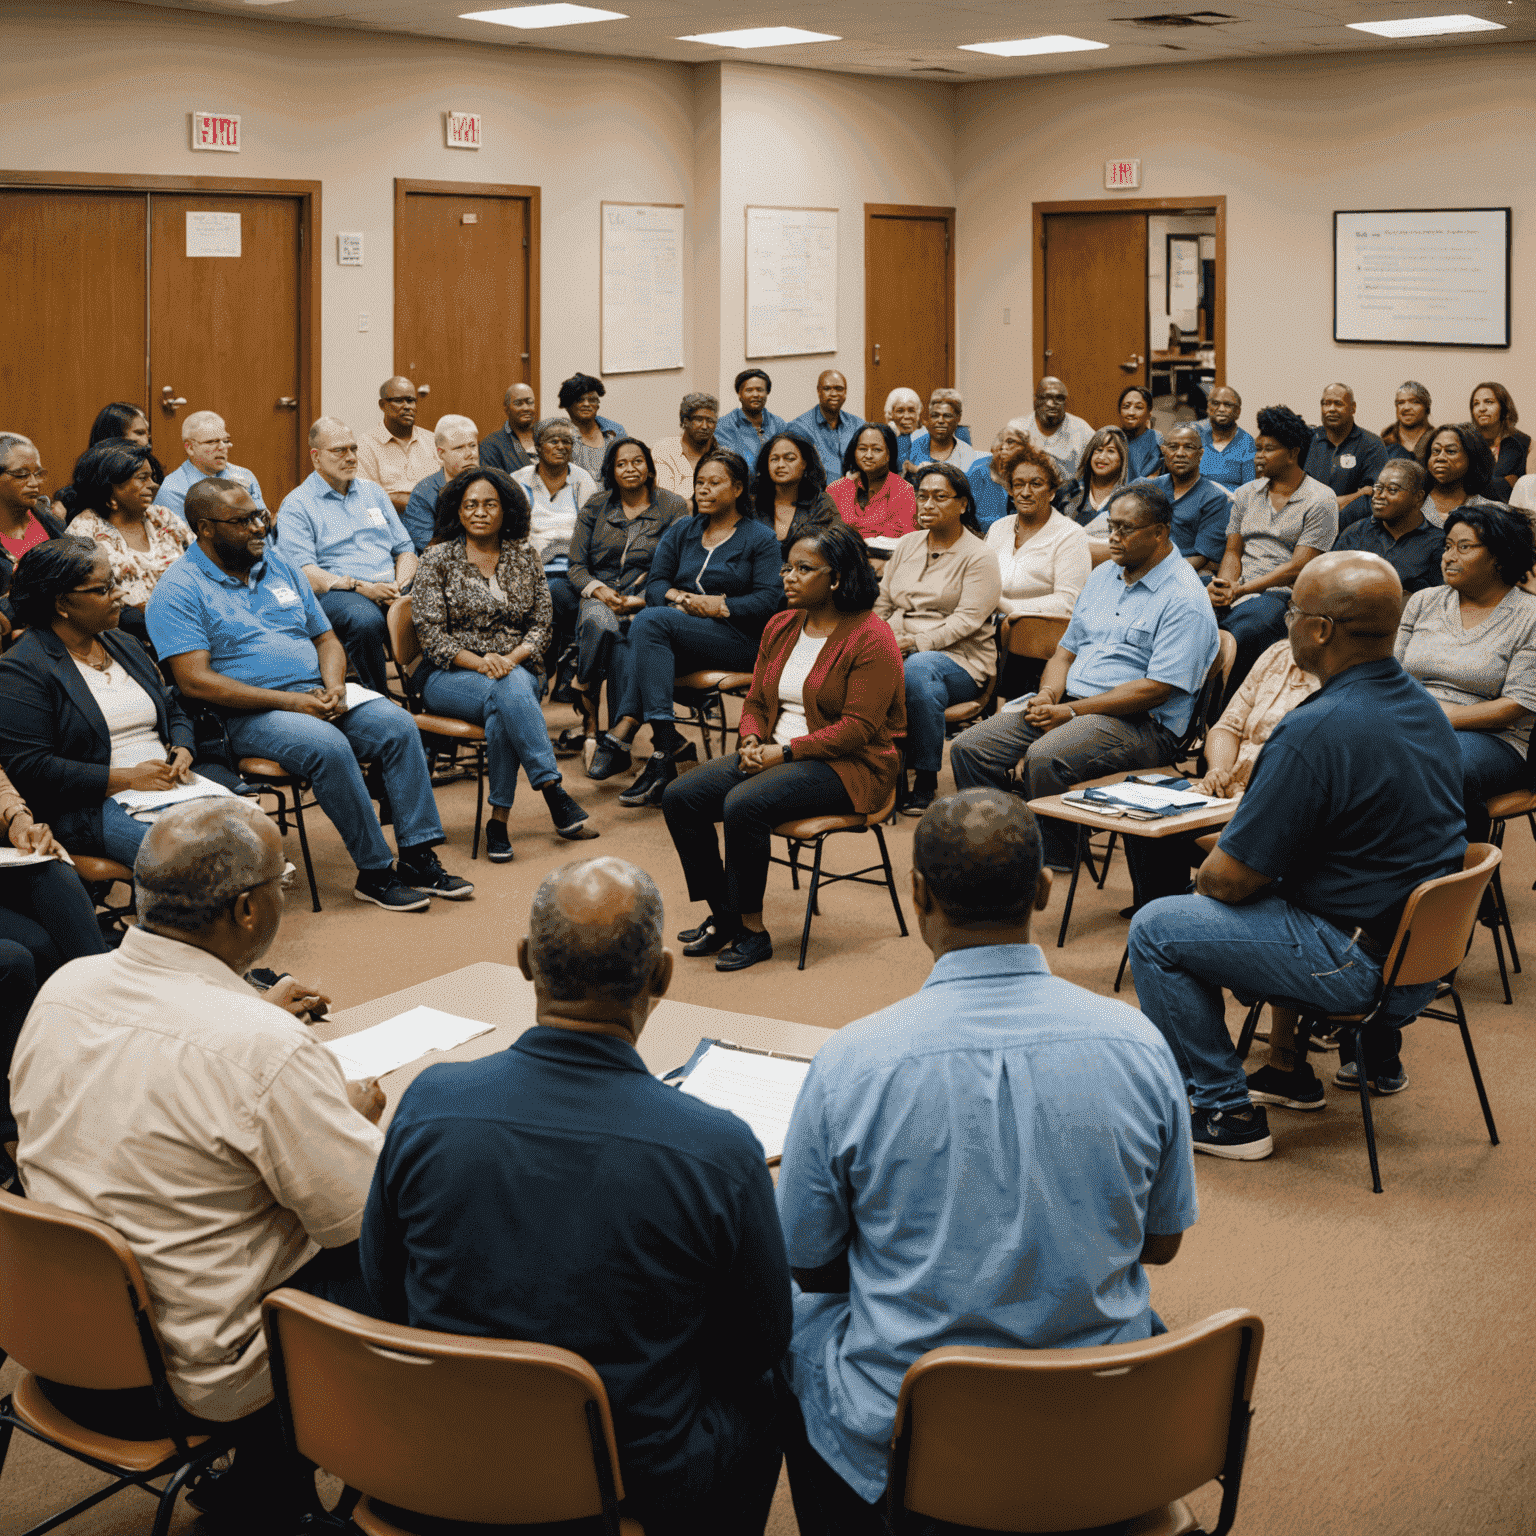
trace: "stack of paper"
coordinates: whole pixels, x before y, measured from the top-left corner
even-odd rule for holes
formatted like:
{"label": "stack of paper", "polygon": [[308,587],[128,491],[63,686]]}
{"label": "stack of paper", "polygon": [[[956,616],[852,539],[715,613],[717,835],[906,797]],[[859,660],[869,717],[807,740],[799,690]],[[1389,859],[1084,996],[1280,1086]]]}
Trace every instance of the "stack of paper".
{"label": "stack of paper", "polygon": [[27,853],[13,847],[0,847],[0,869],[30,867],[54,860],[55,855]]}
{"label": "stack of paper", "polygon": [[680,1085],[681,1090],[734,1113],[747,1122],[762,1145],[768,1161],[781,1158],[793,1106],[810,1064],[808,1060],[751,1051],[717,1041],[698,1059]]}
{"label": "stack of paper", "polygon": [[234,797],[231,791],[217,782],[193,773],[187,781],[167,790],[155,791],[124,789],[111,797],[133,816],[148,812],[158,812],[178,803],[208,798]]}
{"label": "stack of paper", "polygon": [[328,1044],[328,1048],[337,1058],[347,1079],[356,1081],[387,1074],[434,1051],[446,1051],[491,1030],[493,1025],[453,1015],[425,1006],[419,1006],[372,1027]]}
{"label": "stack of paper", "polygon": [[1063,795],[1064,799],[1084,802],[1090,805],[1107,800],[1113,803],[1144,811],[1164,813],[1191,810],[1226,803],[1223,799],[1186,790],[1176,790],[1160,786],[1126,781],[1085,790],[1077,789],[1068,791]]}

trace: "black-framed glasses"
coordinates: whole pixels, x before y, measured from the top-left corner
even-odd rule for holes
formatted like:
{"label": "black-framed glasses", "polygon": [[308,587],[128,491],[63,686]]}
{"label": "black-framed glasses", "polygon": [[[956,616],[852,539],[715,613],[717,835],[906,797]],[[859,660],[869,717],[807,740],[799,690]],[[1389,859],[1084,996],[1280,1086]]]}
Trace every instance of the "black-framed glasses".
{"label": "black-framed glasses", "polygon": [[70,589],[74,595],[91,595],[106,596],[118,590],[122,584],[115,580]]}
{"label": "black-framed glasses", "polygon": [[251,513],[228,519],[219,519],[205,518],[201,521],[211,522],[222,526],[243,527],[252,529],[266,525],[269,519],[268,512],[259,509]]}

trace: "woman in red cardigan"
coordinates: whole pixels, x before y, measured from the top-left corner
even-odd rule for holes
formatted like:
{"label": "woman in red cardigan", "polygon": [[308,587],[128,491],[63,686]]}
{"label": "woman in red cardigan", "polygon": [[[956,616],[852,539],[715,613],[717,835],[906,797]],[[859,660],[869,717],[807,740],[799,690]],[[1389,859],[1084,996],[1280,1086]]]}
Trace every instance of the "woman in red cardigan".
{"label": "woman in red cardigan", "polygon": [[[686,877],[691,900],[708,902],[710,915],[701,925],[678,934],[687,956],[716,955],[716,970],[733,972],[772,957],[772,942],[761,921],[773,826],[792,819],[878,811],[891,800],[900,765],[892,734],[906,729],[902,659],[891,628],[872,613],[879,588],[862,537],[840,523],[803,536],[792,546],[782,573],[788,609],[771,617],[763,634],[741,720],[740,750],[672,781],[662,798],[663,813]],[[725,866],[713,826],[724,822]]]}

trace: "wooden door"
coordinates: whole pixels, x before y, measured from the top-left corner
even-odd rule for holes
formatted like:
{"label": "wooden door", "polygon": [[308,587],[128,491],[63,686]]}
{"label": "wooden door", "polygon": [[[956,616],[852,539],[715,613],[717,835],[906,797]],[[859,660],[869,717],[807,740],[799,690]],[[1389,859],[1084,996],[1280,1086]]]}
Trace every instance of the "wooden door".
{"label": "wooden door", "polygon": [[[86,447],[92,423],[101,406],[115,400],[145,405],[147,344],[145,307],[146,197],[142,192],[83,192],[7,189],[0,193],[0,272],[4,272],[9,338],[0,355],[1,429],[32,437],[49,472],[45,487],[50,492],[69,482],[75,460]],[[180,450],[162,433],[160,456]]]}
{"label": "wooden door", "polygon": [[1043,219],[1040,256],[1044,274],[1044,325],[1037,330],[1037,378],[1056,375],[1068,386],[1069,410],[1096,428],[1117,423],[1116,401],[1123,387],[1147,383],[1147,232],[1144,212],[1113,212],[1050,214]]}
{"label": "wooden door", "polygon": [[[416,425],[431,429],[442,414],[462,414],[474,420],[482,438],[503,422],[502,399],[511,383],[526,382],[537,388],[537,189],[396,181],[394,343],[395,371],[415,382],[422,393]],[[555,402],[540,400],[541,413],[550,414]]]}
{"label": "wooden door", "polygon": [[905,386],[915,390],[925,406],[932,390],[954,385],[954,320],[953,209],[866,204],[865,243],[866,341],[866,389],[863,413],[867,421],[884,421],[884,402],[892,389]]}
{"label": "wooden door", "polygon": [[[148,408],[161,459],[168,471],[182,461],[181,424],[190,412],[210,408],[224,418],[232,440],[229,460],[254,472],[272,509],[301,480],[300,437],[309,424],[300,420],[300,281],[302,216],[297,198],[190,193],[155,194],[151,196],[150,373]],[[239,217],[239,256],[188,255],[188,214],[204,212]]]}

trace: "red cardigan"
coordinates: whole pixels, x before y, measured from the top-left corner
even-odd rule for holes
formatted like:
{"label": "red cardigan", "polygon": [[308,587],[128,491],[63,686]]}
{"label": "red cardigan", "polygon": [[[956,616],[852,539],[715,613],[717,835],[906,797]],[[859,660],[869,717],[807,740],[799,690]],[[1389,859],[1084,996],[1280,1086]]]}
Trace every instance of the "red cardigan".
{"label": "red cardigan", "polygon": [[[906,729],[903,661],[891,627],[871,611],[845,615],[823,645],[805,685],[804,706],[810,733],[790,741],[795,761],[825,760],[840,778],[856,811],[866,815],[878,810],[892,797],[899,771],[899,757],[891,736]],[[804,613],[786,609],[770,618],[761,639],[752,684],[741,714],[741,734],[769,742],[779,714],[778,679],[804,628]]]}

